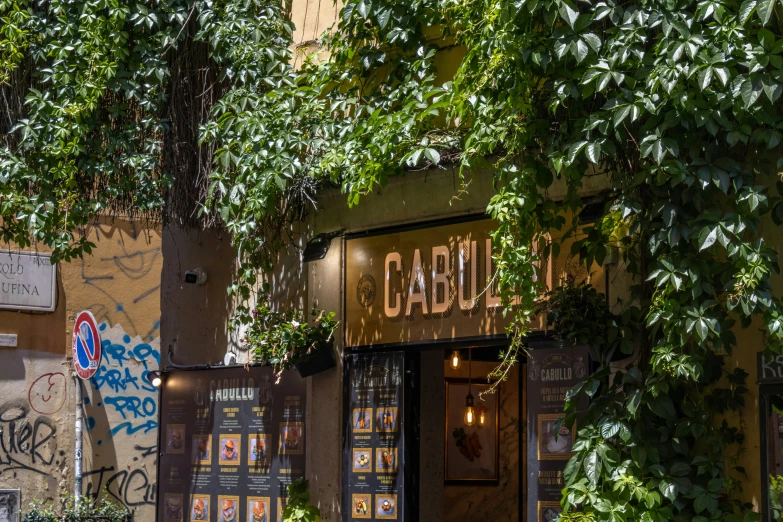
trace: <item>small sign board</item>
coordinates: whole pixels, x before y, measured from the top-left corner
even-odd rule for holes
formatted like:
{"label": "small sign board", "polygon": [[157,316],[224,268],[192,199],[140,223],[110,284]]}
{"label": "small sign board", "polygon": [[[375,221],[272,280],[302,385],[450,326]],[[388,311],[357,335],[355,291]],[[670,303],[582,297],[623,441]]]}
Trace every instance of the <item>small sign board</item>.
{"label": "small sign board", "polygon": [[0,309],[47,311],[54,311],[56,307],[56,266],[52,264],[50,254],[4,250],[0,250]]}
{"label": "small sign board", "polygon": [[[586,346],[569,347],[533,350],[529,357],[526,370],[527,435],[527,520],[541,522],[555,520],[560,516],[562,509],[560,505],[564,484],[564,472],[567,464],[574,453],[574,446],[579,426],[557,426],[563,415],[566,394],[570,389],[588,376],[589,354]],[[583,395],[578,410],[583,410],[587,404]]]}
{"label": "small sign board", "polygon": [[21,518],[21,490],[17,489],[2,489],[0,492],[0,522],[18,522]]}
{"label": "small sign board", "polygon": [[87,311],[83,311],[78,314],[74,325],[72,343],[73,364],[76,372],[79,377],[84,380],[90,379],[97,371],[100,365],[102,354],[102,349],[100,335],[95,319],[91,312]]}

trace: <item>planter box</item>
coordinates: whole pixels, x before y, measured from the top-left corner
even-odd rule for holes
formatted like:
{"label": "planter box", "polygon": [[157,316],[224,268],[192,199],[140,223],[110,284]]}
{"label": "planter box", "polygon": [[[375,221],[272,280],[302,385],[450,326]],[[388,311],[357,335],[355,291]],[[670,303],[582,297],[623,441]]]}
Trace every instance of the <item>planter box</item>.
{"label": "planter box", "polygon": [[313,350],[309,358],[305,361],[301,363],[296,367],[301,377],[305,378],[330,369],[336,367],[336,361],[333,350],[333,343],[321,343]]}

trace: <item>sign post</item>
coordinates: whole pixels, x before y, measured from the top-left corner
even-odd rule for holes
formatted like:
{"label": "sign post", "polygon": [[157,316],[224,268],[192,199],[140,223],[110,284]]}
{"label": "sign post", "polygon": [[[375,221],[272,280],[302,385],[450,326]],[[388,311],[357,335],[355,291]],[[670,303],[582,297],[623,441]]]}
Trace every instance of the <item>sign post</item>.
{"label": "sign post", "polygon": [[86,380],[94,376],[98,369],[102,358],[102,349],[100,335],[94,316],[88,311],[82,311],[76,316],[72,337],[72,351],[76,389],[75,451],[74,465],[75,471],[74,496],[79,499],[82,492],[82,443],[83,421],[83,401],[81,380]]}

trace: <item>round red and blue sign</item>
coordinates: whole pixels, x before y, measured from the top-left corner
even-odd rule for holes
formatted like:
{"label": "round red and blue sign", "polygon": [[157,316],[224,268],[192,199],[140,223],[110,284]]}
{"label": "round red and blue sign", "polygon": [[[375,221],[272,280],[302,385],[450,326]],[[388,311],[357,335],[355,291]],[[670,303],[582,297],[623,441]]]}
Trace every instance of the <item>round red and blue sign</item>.
{"label": "round red and blue sign", "polygon": [[91,312],[87,311],[82,311],[77,316],[74,326],[72,341],[72,350],[74,367],[77,374],[80,378],[85,380],[92,378],[99,368],[102,356],[102,349],[100,335],[95,319]]}

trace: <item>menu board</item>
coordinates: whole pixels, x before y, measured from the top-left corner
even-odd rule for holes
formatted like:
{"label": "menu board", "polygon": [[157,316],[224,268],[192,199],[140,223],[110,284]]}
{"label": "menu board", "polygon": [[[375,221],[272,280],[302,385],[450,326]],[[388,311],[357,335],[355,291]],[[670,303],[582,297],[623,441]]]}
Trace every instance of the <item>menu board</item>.
{"label": "menu board", "polygon": [[404,475],[401,459],[404,453],[404,399],[403,395],[404,357],[400,351],[380,354],[355,354],[350,357],[349,365],[350,395],[347,405],[343,458],[343,521],[364,520],[403,520],[404,506]]}
{"label": "menu board", "polygon": [[274,522],[281,521],[288,483],[305,476],[305,445],[306,381],[294,372],[285,372],[278,381],[270,367],[249,367],[168,373],[161,395],[159,479],[158,484],[158,522]]}
{"label": "menu board", "polygon": [[576,426],[563,426],[556,430],[556,424],[563,415],[566,394],[575,385],[587,376],[589,355],[585,346],[534,350],[530,355],[527,367],[526,399],[527,411],[527,485],[528,495],[527,520],[531,522],[547,522],[556,520],[561,512],[560,502],[564,485],[564,472],[567,462],[573,455],[573,448],[576,438]]}

